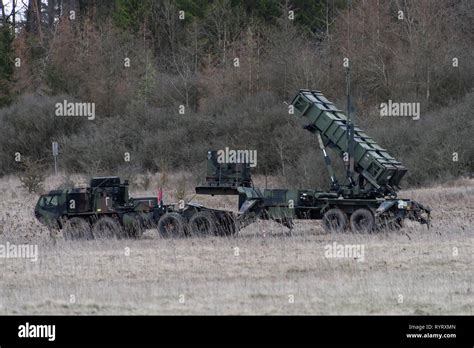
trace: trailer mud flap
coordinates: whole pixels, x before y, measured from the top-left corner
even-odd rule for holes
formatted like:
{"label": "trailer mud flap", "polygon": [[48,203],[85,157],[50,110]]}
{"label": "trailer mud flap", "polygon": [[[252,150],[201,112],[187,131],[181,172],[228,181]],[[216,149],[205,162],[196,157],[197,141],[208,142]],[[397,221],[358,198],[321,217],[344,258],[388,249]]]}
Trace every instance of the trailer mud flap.
{"label": "trailer mud flap", "polygon": [[248,212],[251,208],[255,206],[258,201],[256,200],[246,200],[242,205],[240,208],[239,213],[240,214],[244,214]]}

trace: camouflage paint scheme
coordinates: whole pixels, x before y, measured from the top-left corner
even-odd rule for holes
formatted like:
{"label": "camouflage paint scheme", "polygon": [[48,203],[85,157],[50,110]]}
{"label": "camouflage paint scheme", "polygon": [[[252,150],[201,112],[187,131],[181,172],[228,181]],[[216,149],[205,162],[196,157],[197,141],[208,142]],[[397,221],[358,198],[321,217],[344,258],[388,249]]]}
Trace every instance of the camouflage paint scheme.
{"label": "camouflage paint scheme", "polygon": [[89,187],[75,188],[60,190],[53,190],[46,194],[40,196],[35,208],[35,215],[39,220],[47,225],[60,228],[66,220],[75,217],[81,217],[87,219],[92,223],[102,216],[111,216],[118,219],[122,226],[130,227],[138,222],[140,216],[152,220],[156,220],[167,211],[167,206],[161,205],[157,201],[157,197],[149,197],[133,198],[129,197],[129,191],[128,182],[121,183],[119,177],[98,177],[92,179]]}
{"label": "camouflage paint scheme", "polygon": [[[311,190],[263,189],[252,186],[250,163],[220,163],[216,151],[208,151],[206,183],[195,188],[197,194],[216,195],[239,195],[238,215],[227,211],[207,208],[198,204],[186,204],[184,208],[177,209],[172,205],[164,205],[154,197],[130,198],[128,192],[128,182],[121,183],[119,177],[106,177],[92,178],[90,187],[51,191],[39,198],[34,215],[43,223],[61,228],[64,221],[73,217],[83,217],[92,225],[103,216],[111,216],[117,219],[123,227],[133,228],[139,225],[157,225],[161,233],[169,235],[163,227],[170,225],[181,235],[189,234],[195,228],[214,233],[221,226],[221,235],[232,234],[259,218],[274,220],[292,229],[294,219],[322,219],[326,226],[334,221],[340,230],[347,229],[349,219],[352,229],[367,226],[372,229],[391,225],[399,228],[404,219],[410,219],[429,226],[430,209],[417,202],[407,199],[398,199],[396,191],[407,169],[359,128],[354,125],[353,137],[349,136],[350,123],[347,117],[318,91],[300,90],[290,103],[294,113],[300,120],[304,128],[317,135],[333,184],[328,191]],[[342,159],[348,149],[349,139],[355,143],[352,159],[356,176],[347,175],[345,183],[341,185],[334,177],[325,148],[332,147]]]}

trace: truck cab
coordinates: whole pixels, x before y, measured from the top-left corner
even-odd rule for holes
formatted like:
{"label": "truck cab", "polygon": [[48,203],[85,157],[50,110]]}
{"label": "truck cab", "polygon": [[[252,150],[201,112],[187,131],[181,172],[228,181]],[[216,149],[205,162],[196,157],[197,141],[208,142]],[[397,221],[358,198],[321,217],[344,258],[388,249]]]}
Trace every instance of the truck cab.
{"label": "truck cab", "polygon": [[52,226],[61,226],[60,218],[67,213],[67,190],[53,190],[40,196],[35,207],[34,213],[36,218],[47,225]]}

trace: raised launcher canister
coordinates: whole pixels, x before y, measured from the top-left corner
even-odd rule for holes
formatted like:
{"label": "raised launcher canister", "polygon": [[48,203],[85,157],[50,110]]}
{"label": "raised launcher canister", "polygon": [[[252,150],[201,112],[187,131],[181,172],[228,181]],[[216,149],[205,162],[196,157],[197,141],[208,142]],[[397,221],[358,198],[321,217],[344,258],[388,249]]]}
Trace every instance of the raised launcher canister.
{"label": "raised launcher canister", "polygon": [[[304,127],[313,133],[320,133],[324,146],[328,146],[332,148],[342,157],[348,148],[348,120],[346,115],[335,107],[333,103],[326,99],[321,92],[301,89],[293,99],[291,103],[294,108],[294,113],[300,120]],[[359,127],[354,126],[354,170],[368,182],[373,188],[377,196],[395,195],[401,180],[407,171],[405,167],[380,146]]]}

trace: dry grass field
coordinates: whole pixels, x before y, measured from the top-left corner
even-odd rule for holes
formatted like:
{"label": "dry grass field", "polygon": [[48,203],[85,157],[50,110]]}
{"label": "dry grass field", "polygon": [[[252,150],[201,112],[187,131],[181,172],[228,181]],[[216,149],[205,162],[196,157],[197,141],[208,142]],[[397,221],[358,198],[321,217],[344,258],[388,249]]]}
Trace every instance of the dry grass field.
{"label": "dry grass field", "polygon": [[[474,246],[474,180],[462,180],[442,186],[402,192],[401,196],[414,199],[427,204],[433,209],[433,226],[429,230],[424,226],[408,224],[401,231],[372,234],[325,234],[318,221],[298,221],[292,235],[288,235],[287,230],[271,222],[260,222],[247,227],[239,236],[228,238],[219,237],[213,238],[163,239],[150,229],[141,240],[120,240],[69,242],[50,236],[49,232],[35,221],[32,211],[38,197],[26,193],[15,177],[0,180],[0,243],[27,243],[39,245],[37,262],[22,258],[0,258],[0,314],[473,314],[474,302],[473,250]],[[363,261],[352,258],[326,258],[325,247],[334,243],[363,245],[365,254]],[[55,183],[49,179],[46,188],[53,188]],[[228,207],[231,202],[220,202]]]}

